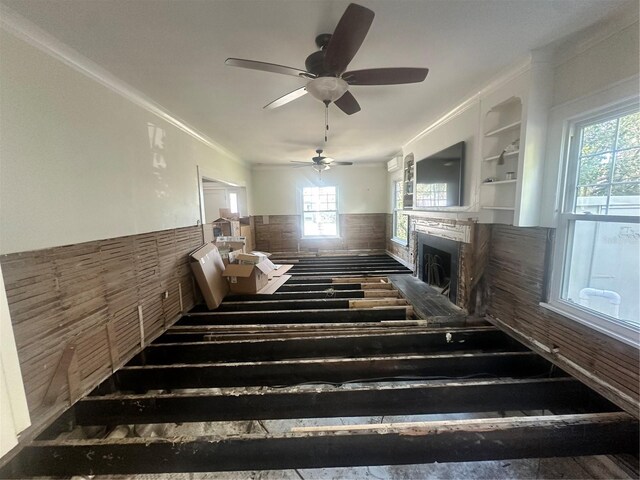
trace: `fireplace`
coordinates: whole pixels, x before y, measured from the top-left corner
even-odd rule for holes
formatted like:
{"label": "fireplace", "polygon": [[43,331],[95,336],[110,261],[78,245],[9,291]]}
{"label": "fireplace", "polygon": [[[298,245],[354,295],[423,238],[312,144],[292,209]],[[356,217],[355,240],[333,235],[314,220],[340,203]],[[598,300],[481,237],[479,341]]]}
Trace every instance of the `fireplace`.
{"label": "fireplace", "polygon": [[455,241],[418,232],[416,242],[418,258],[418,277],[425,282],[436,289],[449,298],[452,303],[457,303],[460,243]]}

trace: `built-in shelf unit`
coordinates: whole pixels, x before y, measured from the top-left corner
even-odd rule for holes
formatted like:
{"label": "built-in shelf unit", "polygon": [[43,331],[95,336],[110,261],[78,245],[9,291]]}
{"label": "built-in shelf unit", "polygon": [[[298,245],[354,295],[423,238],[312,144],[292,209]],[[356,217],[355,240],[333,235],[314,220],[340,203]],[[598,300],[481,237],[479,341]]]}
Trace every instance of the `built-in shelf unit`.
{"label": "built-in shelf unit", "polygon": [[501,223],[519,226],[535,226],[539,224],[539,212],[542,188],[547,119],[552,96],[552,70],[549,56],[540,52],[533,52],[528,68],[481,97],[481,110],[480,221],[484,223]]}
{"label": "built-in shelf unit", "polygon": [[414,204],[413,199],[414,201],[414,176],[415,172],[414,167],[415,162],[414,160],[414,156],[411,152],[410,154],[406,155],[404,159],[403,182],[404,193],[403,198],[403,209],[412,209]]}

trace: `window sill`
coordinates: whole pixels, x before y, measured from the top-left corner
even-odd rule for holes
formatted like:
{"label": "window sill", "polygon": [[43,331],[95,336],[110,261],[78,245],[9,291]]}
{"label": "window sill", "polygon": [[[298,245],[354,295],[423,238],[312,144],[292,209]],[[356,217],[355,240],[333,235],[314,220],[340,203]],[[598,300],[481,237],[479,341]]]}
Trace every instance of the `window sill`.
{"label": "window sill", "polygon": [[539,305],[544,308],[590,328],[635,348],[640,350],[640,340],[638,331],[626,326],[606,319],[593,316],[593,319],[586,318],[576,314],[566,308],[545,302],[540,302]]}
{"label": "window sill", "polygon": [[314,236],[306,236],[302,235],[301,240],[316,240],[337,239],[341,239],[342,237],[338,235],[334,236],[327,235],[327,236],[318,235]]}
{"label": "window sill", "polygon": [[395,243],[405,248],[408,248],[408,243],[407,241],[403,239],[399,239],[394,237],[393,236],[390,240]]}

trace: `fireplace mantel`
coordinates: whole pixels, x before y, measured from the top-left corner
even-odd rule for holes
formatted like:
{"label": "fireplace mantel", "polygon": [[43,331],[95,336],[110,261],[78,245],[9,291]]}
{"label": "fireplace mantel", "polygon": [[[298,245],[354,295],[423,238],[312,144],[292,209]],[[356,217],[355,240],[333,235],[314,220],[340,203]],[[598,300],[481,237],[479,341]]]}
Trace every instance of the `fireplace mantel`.
{"label": "fireplace mantel", "polygon": [[417,238],[418,234],[424,234],[460,243],[460,247],[458,267],[456,304],[470,313],[474,310],[476,285],[481,278],[487,261],[490,230],[487,225],[479,224],[471,218],[462,219],[440,218],[436,215],[430,215],[431,212],[422,212],[404,211],[410,218],[409,252],[415,275],[419,273],[418,256],[418,245]]}

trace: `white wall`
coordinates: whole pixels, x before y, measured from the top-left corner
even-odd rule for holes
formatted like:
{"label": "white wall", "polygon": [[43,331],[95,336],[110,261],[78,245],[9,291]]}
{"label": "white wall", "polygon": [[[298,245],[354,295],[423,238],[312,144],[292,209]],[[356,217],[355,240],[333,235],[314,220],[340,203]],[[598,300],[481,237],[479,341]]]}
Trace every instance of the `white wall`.
{"label": "white wall", "polygon": [[0,270],[0,337],[2,344],[0,351],[0,458],[17,444],[17,435],[31,424],[27,404],[11,322],[1,269]]}
{"label": "white wall", "polygon": [[16,252],[192,225],[200,219],[197,164],[202,175],[240,185],[250,184],[250,171],[239,161],[163,119],[110,88],[56,58],[3,30],[0,39],[0,105],[2,113],[0,117],[0,253]]}
{"label": "white wall", "polygon": [[339,213],[347,214],[368,213],[385,213],[388,209],[386,191],[386,164],[358,165],[335,167],[320,174],[310,167],[292,168],[293,167],[253,168],[252,194],[253,202],[252,215],[292,215],[301,213],[301,189],[310,186],[336,186],[338,190],[338,205]]}

